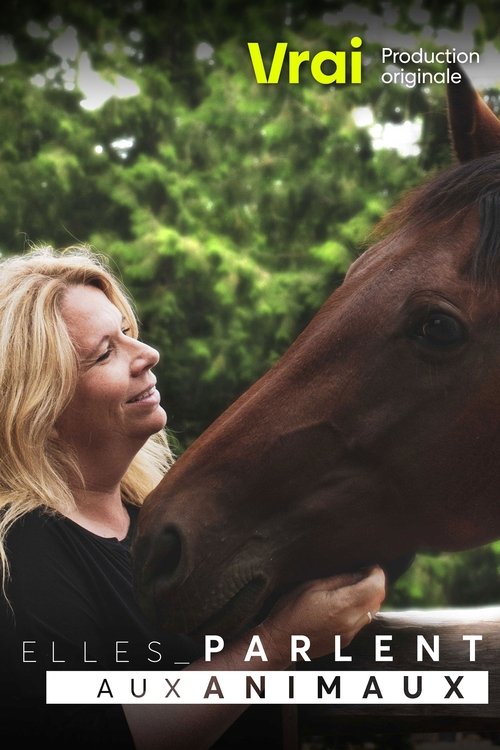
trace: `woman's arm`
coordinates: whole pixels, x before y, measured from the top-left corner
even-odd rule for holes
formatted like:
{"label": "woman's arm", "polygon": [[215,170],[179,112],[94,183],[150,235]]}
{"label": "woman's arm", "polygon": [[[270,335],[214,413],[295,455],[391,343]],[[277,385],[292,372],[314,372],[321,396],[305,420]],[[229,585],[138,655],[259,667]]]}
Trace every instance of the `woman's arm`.
{"label": "woman's arm", "polygon": [[[307,635],[311,641],[310,658],[318,658],[333,652],[333,635],[341,635],[342,646],[346,646],[369,620],[367,612],[378,612],[385,595],[385,577],[382,570],[376,566],[364,578],[358,574],[337,576],[308,583],[295,590],[279,601],[266,620],[250,632],[229,644],[223,652],[215,655],[209,663],[200,660],[185,668],[195,670],[284,670],[290,665],[290,636],[294,634]],[[247,705],[220,704],[216,705],[149,705],[127,704],[123,708],[137,750],[207,750],[246,709]],[[268,658],[268,662],[260,662],[258,667],[244,661],[251,635],[260,637]]]}

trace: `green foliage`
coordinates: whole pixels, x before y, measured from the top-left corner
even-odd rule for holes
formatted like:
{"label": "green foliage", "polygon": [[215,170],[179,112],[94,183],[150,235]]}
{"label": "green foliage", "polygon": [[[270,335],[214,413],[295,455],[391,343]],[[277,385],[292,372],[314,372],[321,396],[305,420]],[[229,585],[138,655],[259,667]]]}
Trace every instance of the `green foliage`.
{"label": "green foliage", "polygon": [[418,555],[413,565],[396,583],[390,593],[384,607],[400,609],[410,607],[437,607],[452,606],[459,607],[498,604],[500,568],[500,541],[489,545],[459,553],[452,553],[433,555]]}

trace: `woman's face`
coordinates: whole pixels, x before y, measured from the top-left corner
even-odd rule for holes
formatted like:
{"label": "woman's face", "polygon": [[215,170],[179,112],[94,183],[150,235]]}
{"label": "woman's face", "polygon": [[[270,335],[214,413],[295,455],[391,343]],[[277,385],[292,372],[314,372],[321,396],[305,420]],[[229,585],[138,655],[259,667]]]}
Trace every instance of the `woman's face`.
{"label": "woman's face", "polygon": [[166,413],[160,405],[160,395],[155,387],[156,379],[150,369],[158,363],[159,355],[156,350],[128,335],[127,325],[118,309],[101,290],[91,286],[76,285],[69,288],[62,301],[61,311],[80,361],[80,371],[75,392],[71,402],[59,419],[56,425],[59,438],[73,446],[81,457],[102,456],[102,451],[116,454],[117,449],[134,454],[149,437],[166,425]]}

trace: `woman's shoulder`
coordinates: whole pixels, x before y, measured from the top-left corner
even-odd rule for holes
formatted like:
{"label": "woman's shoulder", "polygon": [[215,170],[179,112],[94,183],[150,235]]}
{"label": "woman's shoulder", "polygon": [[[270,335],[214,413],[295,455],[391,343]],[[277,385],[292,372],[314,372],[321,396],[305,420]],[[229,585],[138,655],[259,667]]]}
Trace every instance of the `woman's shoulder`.
{"label": "woman's shoulder", "polygon": [[63,526],[62,522],[63,517],[54,511],[43,507],[38,507],[20,516],[10,527],[7,533],[7,547],[17,546],[20,542],[24,546],[28,541],[35,544],[47,537],[52,537],[60,533]]}
{"label": "woman's shoulder", "polygon": [[51,572],[61,565],[66,565],[70,557],[70,550],[71,546],[66,534],[62,516],[43,508],[38,508],[26,513],[15,521],[6,533],[5,547],[11,575],[15,572],[16,576],[37,578]]}
{"label": "woman's shoulder", "polygon": [[58,601],[62,603],[76,600],[83,606],[91,605],[95,600],[95,592],[105,587],[107,592],[118,582],[129,575],[128,550],[119,548],[119,543],[99,538],[64,516],[44,508],[37,508],[17,519],[7,533],[5,546],[9,568],[7,587],[9,598],[19,606],[24,602],[30,606],[37,600],[45,613],[46,607],[45,601]]}
{"label": "woman's shoulder", "polygon": [[138,508],[128,508],[131,519],[129,532],[124,540],[102,537],[94,533],[61,514],[45,508],[39,507],[27,513],[15,521],[7,533],[5,546],[10,572],[19,581],[26,577],[47,578],[72,578],[89,580],[96,578],[122,579],[130,577],[130,545],[137,519]]}
{"label": "woman's shoulder", "polygon": [[[86,546],[90,543],[105,545],[112,542],[118,542],[115,538],[102,537],[90,531],[69,518],[49,508],[38,507],[18,518],[12,525],[7,534],[7,549],[14,549],[20,545],[25,548],[27,544],[37,547],[48,543],[64,546],[69,543],[73,549],[79,546]],[[130,518],[130,527],[126,538],[121,546],[127,547],[136,525],[139,507],[126,505]]]}

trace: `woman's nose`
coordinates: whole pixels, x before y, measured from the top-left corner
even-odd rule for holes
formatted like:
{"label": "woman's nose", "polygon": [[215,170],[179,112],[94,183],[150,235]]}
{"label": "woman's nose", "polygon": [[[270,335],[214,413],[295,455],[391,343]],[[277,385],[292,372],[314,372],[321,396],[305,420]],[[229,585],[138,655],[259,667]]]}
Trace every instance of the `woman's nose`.
{"label": "woman's nose", "polygon": [[132,375],[140,374],[145,369],[150,369],[157,365],[160,358],[159,352],[154,348],[142,342],[137,342],[139,346],[139,351],[136,352],[132,362]]}

